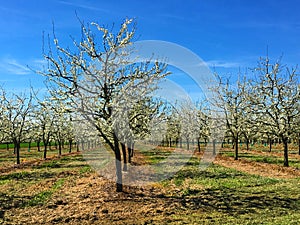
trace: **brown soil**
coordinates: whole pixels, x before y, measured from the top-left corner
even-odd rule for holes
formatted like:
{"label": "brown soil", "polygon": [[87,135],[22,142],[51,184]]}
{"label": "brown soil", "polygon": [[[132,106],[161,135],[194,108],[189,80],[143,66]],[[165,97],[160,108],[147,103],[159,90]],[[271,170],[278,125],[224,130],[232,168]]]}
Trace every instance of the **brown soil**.
{"label": "brown soil", "polygon": [[[277,152],[273,151],[269,152],[270,151],[264,151],[255,149],[249,150],[241,149],[240,148],[239,153],[250,153],[256,155],[269,156],[282,157],[283,159],[283,149],[281,152],[275,151]],[[289,154],[289,158],[299,159],[300,161],[300,155],[296,154]],[[227,148],[221,150],[224,151],[231,151],[231,152],[234,150]]]}
{"label": "brown soil", "polygon": [[[156,186],[134,187],[124,187],[124,192],[120,193],[116,193],[114,183],[98,176],[95,172],[84,176],[78,175],[66,176],[66,181],[62,189],[54,193],[51,200],[46,205],[21,208],[15,207],[5,212],[5,217],[10,219],[4,222],[4,224],[168,224],[169,218],[174,224],[174,215],[178,216],[193,212],[201,216],[201,211],[206,208],[188,209],[184,206],[187,200],[172,196],[165,192],[166,189],[158,184]],[[244,159],[235,160],[232,158],[218,155],[213,163],[215,164],[245,172],[262,176],[276,178],[292,178],[300,176],[300,171],[293,168],[288,168],[281,166],[264,163],[248,161]],[[141,154],[135,153],[135,163],[144,164],[145,162]],[[56,179],[43,183],[44,187],[50,187],[54,184]],[[34,187],[42,191],[43,187]],[[197,158],[202,154],[196,153]],[[42,162],[33,162],[33,164]]]}
{"label": "brown soil", "polygon": [[300,177],[300,170],[292,167],[285,167],[278,165],[266,163],[249,161],[250,160],[242,159],[235,160],[233,159],[235,158],[218,155],[215,160],[214,163],[228,168],[232,168],[237,170],[251,174],[258,175],[266,177],[275,178],[293,178]]}
{"label": "brown soil", "polygon": [[69,180],[62,190],[54,195],[51,200],[47,205],[24,208],[17,208],[7,211],[5,215],[8,218],[14,218],[12,223],[7,222],[6,224],[143,224],[152,223],[166,216],[179,213],[184,213],[184,209],[180,208],[180,199],[169,198],[161,192],[161,188],[152,186],[146,187],[124,187],[124,192],[120,193],[115,192],[115,187],[114,183],[97,176],[97,174],[93,174],[87,177],[77,178],[73,180]]}
{"label": "brown soil", "polygon": [[[20,163],[21,164],[6,165],[2,165],[4,166],[0,167],[0,173],[6,173],[14,170],[19,169],[29,168],[34,165],[40,165],[44,163],[45,161],[56,160],[60,159],[60,157],[56,156],[50,156],[52,157],[47,157],[47,159],[36,159]],[[77,155],[82,153],[80,152],[74,152],[70,153],[66,153],[61,155],[61,157],[71,155]]]}

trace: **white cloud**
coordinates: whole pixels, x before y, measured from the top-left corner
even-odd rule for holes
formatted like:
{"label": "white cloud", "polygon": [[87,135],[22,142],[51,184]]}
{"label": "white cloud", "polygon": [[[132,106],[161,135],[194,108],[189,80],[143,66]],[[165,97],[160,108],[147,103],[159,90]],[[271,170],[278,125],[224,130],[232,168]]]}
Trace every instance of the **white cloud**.
{"label": "white cloud", "polygon": [[6,73],[18,75],[23,75],[30,74],[31,72],[31,70],[26,66],[20,63],[15,59],[9,58],[4,59],[0,60],[0,70],[4,71]]}
{"label": "white cloud", "polygon": [[47,60],[43,59],[34,59],[30,64],[30,68],[34,70],[43,70],[44,68],[45,67],[46,67],[48,63]]}
{"label": "white cloud", "polygon": [[94,7],[86,4],[83,4],[74,2],[62,1],[64,0],[58,2],[65,5],[74,6],[72,7],[77,7],[90,10],[96,11],[100,11],[108,13],[110,12],[107,10],[102,9],[98,7]]}
{"label": "white cloud", "polygon": [[234,62],[228,62],[220,60],[210,60],[212,61],[208,61],[204,62],[206,63],[208,67],[225,68],[235,68],[242,67],[243,65],[242,63]]}
{"label": "white cloud", "polygon": [[47,67],[47,61],[43,59],[38,59],[26,60],[26,62],[21,62],[18,60],[11,57],[8,57],[0,59],[0,73],[4,74],[19,75],[25,75],[35,73],[32,71],[38,70],[42,70],[46,65]]}

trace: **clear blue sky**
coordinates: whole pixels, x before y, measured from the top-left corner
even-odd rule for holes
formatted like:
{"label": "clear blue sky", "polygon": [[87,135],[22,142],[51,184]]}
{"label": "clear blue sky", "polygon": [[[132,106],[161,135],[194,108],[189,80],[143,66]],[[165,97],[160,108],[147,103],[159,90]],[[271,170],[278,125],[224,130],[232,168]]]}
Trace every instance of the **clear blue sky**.
{"label": "clear blue sky", "polygon": [[41,78],[27,69],[26,65],[37,67],[41,64],[42,56],[42,33],[52,33],[52,21],[54,21],[58,38],[61,43],[69,43],[69,35],[77,36],[80,28],[75,15],[75,10],[85,22],[94,21],[103,24],[112,24],[114,21],[117,26],[126,17],[133,17],[137,19],[137,34],[140,40],[161,40],[173,42],[188,48],[197,54],[212,67],[224,74],[237,72],[239,67],[243,69],[255,65],[260,56],[265,56],[267,46],[269,46],[269,56],[276,59],[283,54],[283,61],[291,66],[300,63],[300,2],[295,0],[278,1],[272,0],[142,0],[130,0],[124,1],[104,0],[11,0],[1,2],[0,9],[0,23],[1,27],[0,40],[0,84],[9,89],[19,89],[27,86],[31,83],[33,86],[42,87]]}

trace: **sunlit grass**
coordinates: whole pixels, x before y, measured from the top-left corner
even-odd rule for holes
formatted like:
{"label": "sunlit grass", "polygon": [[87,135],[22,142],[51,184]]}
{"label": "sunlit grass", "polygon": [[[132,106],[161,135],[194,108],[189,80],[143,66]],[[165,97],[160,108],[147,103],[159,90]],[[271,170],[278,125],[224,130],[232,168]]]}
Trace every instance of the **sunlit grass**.
{"label": "sunlit grass", "polygon": [[[199,170],[197,163],[197,159],[193,158],[191,162],[180,171],[172,178],[162,183],[170,197],[177,199],[182,199],[186,208],[192,209],[191,213],[184,213],[173,217],[182,223],[195,224],[295,224],[300,219],[300,215],[298,212],[300,208],[300,192],[299,179],[277,179],[264,177],[256,175],[252,175],[232,169],[223,167],[216,165],[212,165],[204,171]],[[167,188],[175,185],[177,188],[173,191]],[[201,210],[201,213],[196,213],[197,210]],[[176,222],[170,222],[170,224],[176,224]]]}
{"label": "sunlit grass", "polygon": [[[263,163],[274,164],[282,166],[284,162],[283,155],[281,156],[276,156],[271,154],[269,155],[263,155],[257,154],[254,152],[248,151],[250,152],[240,152],[239,154],[239,158],[241,159],[245,159],[250,161],[259,162]],[[294,167],[300,169],[300,160],[292,157],[290,157],[289,160],[289,166]],[[221,154],[226,156],[233,157],[234,157],[234,152],[232,151],[222,151]]]}
{"label": "sunlit grass", "polygon": [[[161,194],[159,198],[163,198],[172,202],[178,202],[179,206],[170,213],[167,208],[161,214],[153,217],[153,224],[297,224],[300,219],[300,178],[290,179],[278,179],[249,174],[241,171],[212,164],[203,171],[200,167],[199,158],[191,157],[184,167],[172,177],[156,185],[161,188]],[[93,173],[91,167],[85,162],[85,158],[79,154],[60,157],[53,160],[46,160],[23,170],[17,169],[0,175],[0,195],[1,207],[6,210],[17,209],[23,210],[30,209],[56,207],[56,202],[62,197],[61,192],[76,184],[75,180]],[[141,153],[144,157],[145,163],[154,164],[161,162],[173,152],[165,148],[161,149],[146,150]],[[280,163],[281,157],[256,155],[249,152],[240,157],[258,162],[264,161],[271,164]],[[146,196],[150,202],[155,201],[155,195]],[[227,151],[225,154],[231,157],[232,152]],[[136,218],[137,222],[145,218]],[[102,186],[94,186],[100,190]],[[118,199],[114,204],[118,205]],[[140,203],[136,203],[138,208]]]}

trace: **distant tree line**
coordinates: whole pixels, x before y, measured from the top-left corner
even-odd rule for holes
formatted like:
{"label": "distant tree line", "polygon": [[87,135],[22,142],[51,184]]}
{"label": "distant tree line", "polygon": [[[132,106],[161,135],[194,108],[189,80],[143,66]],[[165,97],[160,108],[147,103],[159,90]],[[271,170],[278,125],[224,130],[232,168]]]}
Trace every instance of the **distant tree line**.
{"label": "distant tree line", "polygon": [[[43,143],[43,158],[47,158],[47,149],[52,140],[58,144],[58,155],[61,155],[62,145],[67,141],[71,147],[75,142],[78,149],[92,148],[99,140],[111,149],[115,157],[116,179],[116,191],[123,191],[122,171],[127,171],[127,163],[131,162],[134,152],[135,140],[140,139],[147,140],[149,144],[160,144],[172,147],[183,147],[183,142],[187,150],[191,150],[191,146],[196,146],[199,152],[206,148],[200,143],[215,142],[214,129],[218,129],[225,134],[224,140],[233,144],[235,151],[235,159],[238,159],[239,145],[241,141],[245,142],[249,150],[249,143],[256,143],[261,140],[266,141],[271,145],[278,140],[283,144],[284,166],[288,166],[288,144],[294,140],[298,141],[300,155],[300,133],[299,80],[296,68],[288,68],[279,61],[272,64],[268,58],[261,60],[258,67],[253,71],[251,79],[245,77],[232,84],[227,80],[216,74],[218,82],[211,90],[213,94],[213,99],[204,100],[196,105],[187,100],[169,108],[163,101],[154,98],[153,94],[157,87],[158,82],[170,74],[167,70],[167,64],[151,59],[147,59],[142,62],[135,62],[129,57],[135,50],[130,48],[134,38],[136,28],[133,20],[125,19],[117,31],[108,29],[95,23],[85,24],[80,21],[82,38],[78,41],[74,39],[71,47],[62,47],[55,35],[49,37],[47,49],[42,53],[49,66],[37,72],[47,78],[48,96],[39,99],[33,90],[28,94],[17,94],[7,93],[3,87],[0,94],[0,143],[14,143],[17,163],[20,164],[20,142],[36,142],[40,151],[40,143]],[[220,114],[223,120],[216,120],[215,115],[216,111]],[[89,125],[80,127],[83,121],[87,121]],[[77,131],[73,132],[75,122]]]}

